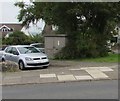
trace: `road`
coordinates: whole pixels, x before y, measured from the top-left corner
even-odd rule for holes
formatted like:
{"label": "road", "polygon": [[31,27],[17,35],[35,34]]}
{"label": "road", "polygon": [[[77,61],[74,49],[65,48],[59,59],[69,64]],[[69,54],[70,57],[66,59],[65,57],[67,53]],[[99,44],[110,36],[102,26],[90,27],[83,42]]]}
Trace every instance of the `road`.
{"label": "road", "polygon": [[117,99],[118,97],[118,84],[117,80],[105,80],[103,81],[92,81],[76,82],[58,83],[39,84],[23,85],[5,86],[3,86],[3,91],[2,93],[3,99]]}

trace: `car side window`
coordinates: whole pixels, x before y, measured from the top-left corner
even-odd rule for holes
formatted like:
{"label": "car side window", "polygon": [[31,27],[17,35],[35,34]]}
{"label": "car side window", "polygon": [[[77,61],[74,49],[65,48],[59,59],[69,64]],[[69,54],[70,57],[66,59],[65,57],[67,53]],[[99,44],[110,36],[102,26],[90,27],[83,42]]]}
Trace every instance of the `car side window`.
{"label": "car side window", "polygon": [[15,55],[19,55],[19,54],[16,48],[13,47],[12,49],[12,53]]}
{"label": "car side window", "polygon": [[8,47],[5,51],[7,53],[12,53],[12,47]]}

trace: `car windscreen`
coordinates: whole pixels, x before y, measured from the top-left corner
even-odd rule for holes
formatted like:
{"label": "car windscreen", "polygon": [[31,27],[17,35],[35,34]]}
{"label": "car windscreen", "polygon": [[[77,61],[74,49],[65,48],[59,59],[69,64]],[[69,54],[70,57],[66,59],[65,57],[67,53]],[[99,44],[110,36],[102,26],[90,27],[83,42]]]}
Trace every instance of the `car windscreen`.
{"label": "car windscreen", "polygon": [[18,47],[19,52],[22,54],[35,53],[40,53],[40,51],[33,47]]}

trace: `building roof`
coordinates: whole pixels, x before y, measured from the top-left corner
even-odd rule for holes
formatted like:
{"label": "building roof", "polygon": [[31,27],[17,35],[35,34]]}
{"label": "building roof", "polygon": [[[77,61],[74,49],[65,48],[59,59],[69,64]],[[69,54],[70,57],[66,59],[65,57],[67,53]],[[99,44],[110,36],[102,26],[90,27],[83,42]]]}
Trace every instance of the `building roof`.
{"label": "building roof", "polygon": [[10,23],[6,24],[8,23],[3,24],[5,23],[1,24],[0,23],[0,27],[4,27],[2,26],[9,28],[14,28],[16,30],[21,30],[23,26],[21,25],[23,24],[17,24],[19,23],[13,24],[8,24]]}
{"label": "building roof", "polygon": [[17,30],[21,30],[23,26],[21,25],[23,24],[17,23],[13,23],[9,24],[11,23],[7,23],[3,24],[5,23],[0,23],[0,34],[4,37],[9,33],[14,31]]}
{"label": "building roof", "polygon": [[0,29],[4,28],[5,27],[10,30],[10,28],[8,26],[4,25],[0,27]]}

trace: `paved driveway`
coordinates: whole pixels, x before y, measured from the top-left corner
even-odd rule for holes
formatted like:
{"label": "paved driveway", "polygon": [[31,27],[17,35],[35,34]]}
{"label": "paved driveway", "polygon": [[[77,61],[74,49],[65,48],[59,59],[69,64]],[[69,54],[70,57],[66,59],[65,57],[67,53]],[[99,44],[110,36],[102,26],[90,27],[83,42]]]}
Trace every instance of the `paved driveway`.
{"label": "paved driveway", "polygon": [[89,62],[85,62],[67,61],[56,61],[54,60],[49,63],[51,63],[49,67],[46,69],[38,69],[26,70],[18,72],[12,73],[3,73],[2,80],[2,85],[19,84],[36,83],[42,83],[55,82],[59,82],[76,81],[83,81],[100,80],[105,80],[118,79],[118,64],[116,63],[101,63]]}

